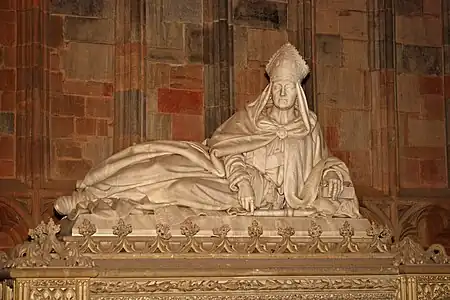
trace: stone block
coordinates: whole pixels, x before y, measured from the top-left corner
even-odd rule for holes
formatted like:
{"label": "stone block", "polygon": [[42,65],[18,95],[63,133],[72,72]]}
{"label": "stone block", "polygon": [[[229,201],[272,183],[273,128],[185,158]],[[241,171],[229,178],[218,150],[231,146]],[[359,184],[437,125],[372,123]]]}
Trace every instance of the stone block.
{"label": "stone block", "polygon": [[108,124],[108,120],[102,119],[97,119],[96,122],[96,136],[110,136],[112,132],[110,132],[110,129],[113,127]]}
{"label": "stone block", "polygon": [[[428,15],[441,16],[442,13],[442,0],[423,0],[423,11],[424,15]],[[443,1],[447,1],[448,0],[443,0]]]}
{"label": "stone block", "polygon": [[55,168],[55,175],[59,178],[63,178],[66,180],[74,180],[83,179],[87,173],[92,167],[92,162],[85,160],[57,160]]}
{"label": "stone block", "polygon": [[421,106],[420,113],[421,111],[421,116],[427,120],[439,120],[443,121],[445,117],[445,104],[444,97],[441,95],[423,95],[421,99]]}
{"label": "stone block", "polygon": [[63,55],[63,65],[65,72],[66,78],[73,79],[96,81],[105,81],[112,82],[114,77],[114,48],[112,45],[85,43],[71,42]]}
{"label": "stone block", "polygon": [[152,24],[147,24],[148,27],[146,31],[146,42],[148,46],[158,48],[164,48],[184,50],[184,24],[175,22],[165,22],[157,24],[156,26],[149,26]]}
{"label": "stone block", "polygon": [[412,159],[400,157],[399,162],[399,175],[400,187],[405,188],[416,188],[420,187],[420,161],[416,159]]}
{"label": "stone block", "polygon": [[50,0],[50,12],[56,14],[73,15],[93,17],[113,17],[115,10],[115,2],[108,0]]}
{"label": "stone block", "polygon": [[81,145],[80,143],[73,140],[63,139],[53,139],[52,142],[52,146],[54,150],[55,155],[59,158],[77,159],[81,159],[82,155],[81,149]]}
{"label": "stone block", "polygon": [[88,96],[95,96],[99,97],[104,96],[111,96],[114,88],[113,84],[108,83],[89,81],[65,80],[63,83],[63,90],[64,94],[70,94]]}
{"label": "stone block", "polygon": [[64,25],[65,38],[66,40],[86,42],[95,43],[102,43],[113,44],[115,39],[115,24],[114,20],[108,19],[95,19],[91,18],[71,17],[66,17]]}
{"label": "stone block", "polygon": [[15,140],[16,139],[12,136],[0,136],[0,160],[14,160]]}
{"label": "stone block", "polygon": [[99,136],[90,136],[83,139],[87,142],[82,143],[82,156],[84,160],[94,165],[100,163],[104,160],[109,157],[113,154],[113,141],[111,137]]}
{"label": "stone block", "polygon": [[419,77],[419,88],[420,94],[424,95],[427,94],[435,94],[442,95],[443,93],[443,77],[439,76],[426,76],[424,77]]}
{"label": "stone block", "polygon": [[355,110],[351,111],[341,111],[341,120],[337,126],[339,129],[339,150],[344,151],[366,150],[371,149],[370,121],[370,117],[371,113],[368,111],[360,111]]}
{"label": "stone block", "polygon": [[315,21],[316,27],[316,33],[320,34],[335,35],[339,35],[340,32],[339,27],[339,19],[338,12],[335,10],[328,9],[324,9],[322,10],[316,10],[316,17]]}
{"label": "stone block", "polygon": [[252,27],[265,28],[272,28],[277,29],[286,28],[287,24],[287,3],[273,2],[275,1],[257,0],[252,1],[242,0],[233,0],[233,20],[235,24],[238,24]]}
{"label": "stone block", "polygon": [[369,43],[366,41],[355,40],[351,40],[344,39],[342,42],[342,65],[343,67],[356,69],[365,70],[369,69],[369,49],[368,51]]}
{"label": "stone block", "polygon": [[0,69],[0,91],[14,91],[16,86],[16,74],[14,70],[8,69]]}
{"label": "stone block", "polygon": [[195,63],[199,63],[203,62],[203,29],[201,25],[193,24],[186,24],[186,54],[189,62]]}
{"label": "stone block", "polygon": [[47,33],[47,42],[48,46],[55,48],[58,48],[62,46],[64,40],[63,27],[63,18],[60,16],[50,15],[47,28],[48,28]]}
{"label": "stone block", "polygon": [[101,97],[102,98],[96,97],[87,97],[86,100],[86,116],[96,118],[111,118],[113,114],[113,108],[114,104],[111,98]]}
{"label": "stone block", "polygon": [[10,160],[0,160],[0,178],[11,178],[15,176],[15,162]]}
{"label": "stone block", "polygon": [[233,44],[234,52],[233,50],[234,65],[236,68],[241,69],[247,67],[247,63],[248,57],[247,49],[249,49],[248,38],[249,38],[248,33],[250,30],[243,26],[235,26],[233,32]]}
{"label": "stone block", "polygon": [[334,35],[318,34],[316,35],[317,55],[317,63],[322,65],[339,66],[341,65],[341,53],[342,49],[341,38],[339,35]]}
{"label": "stone block", "polygon": [[421,15],[423,12],[423,0],[395,0],[394,3],[394,10],[397,15]]}
{"label": "stone block", "polygon": [[368,9],[367,6],[367,0],[315,0],[315,5],[318,9],[323,10],[327,9],[337,11],[344,10],[365,11]]}
{"label": "stone block", "polygon": [[442,52],[441,48],[435,47],[429,47],[410,45],[405,45],[397,44],[397,67],[400,72],[411,73],[423,74],[428,75],[440,75],[443,69],[442,62]]}
{"label": "stone block", "polygon": [[51,112],[53,115],[68,116],[76,116],[81,117],[85,115],[85,99],[84,97],[69,95],[64,95],[62,98],[61,96],[55,97],[51,97]]}
{"label": "stone block", "polygon": [[15,131],[15,114],[12,112],[0,112],[0,134],[13,134]]}
{"label": "stone block", "polygon": [[84,135],[91,136],[96,135],[96,120],[91,118],[76,118],[75,123],[75,133],[78,135]]}
{"label": "stone block", "polygon": [[170,74],[170,88],[180,89],[195,90],[203,90],[203,65],[195,65],[191,64],[193,65],[175,66],[171,67]]}
{"label": "stone block", "polygon": [[[271,57],[281,46],[287,42],[288,42],[288,38],[287,33],[285,30],[263,30],[262,49],[262,58],[263,62],[268,62]],[[266,41],[271,41],[269,42],[264,42]]]}
{"label": "stone block", "polygon": [[338,74],[339,78],[339,96],[335,105],[340,108],[351,109],[366,109],[370,108],[370,99],[366,95],[366,84],[365,71],[353,69],[342,68]]}
{"label": "stone block", "polygon": [[444,158],[440,160],[420,160],[420,178],[422,186],[437,188],[442,188],[447,187],[447,168],[446,163]]}
{"label": "stone block", "polygon": [[148,48],[147,50],[147,54],[146,59],[147,59],[152,62],[166,63],[173,64],[184,64],[185,62],[185,54],[184,50],[175,49],[153,48]]}
{"label": "stone block", "polygon": [[348,167],[350,171],[350,175],[355,185],[364,186],[372,186],[372,172],[373,168],[372,163],[372,155],[373,155],[371,150],[361,150],[359,151],[350,151],[349,156]]}
{"label": "stone block", "polygon": [[72,136],[74,133],[74,118],[72,117],[66,117],[52,116],[50,119],[50,129],[51,137],[54,138],[66,138]]}
{"label": "stone block", "polygon": [[7,111],[11,112],[15,111],[16,107],[16,97],[15,92],[3,92],[1,93],[0,94],[0,111],[4,111],[3,112]]}
{"label": "stone block", "polygon": [[426,46],[440,47],[442,44],[442,26],[440,18],[433,16],[396,16],[395,20],[396,24],[396,41],[399,43]]}
{"label": "stone block", "polygon": [[172,139],[172,115],[166,114],[154,113],[150,113],[147,117],[147,140],[163,140]]}
{"label": "stone block", "polygon": [[421,97],[420,92],[419,77],[415,75],[407,74],[398,74],[397,77],[397,105],[398,105],[397,109],[402,112],[420,112],[420,101]]}
{"label": "stone block", "polygon": [[446,140],[445,125],[443,121],[435,120],[424,120],[411,117],[408,120],[408,135],[407,137],[408,145],[412,146],[425,147],[444,147],[446,144]]}
{"label": "stone block", "polygon": [[203,116],[192,115],[178,114],[174,114],[172,117],[172,140],[181,140],[194,141],[201,142],[204,138],[204,121]]}
{"label": "stone block", "polygon": [[339,31],[342,37],[347,39],[368,40],[368,19],[367,12],[362,12],[356,11],[344,10],[339,12]]}
{"label": "stone block", "polygon": [[438,160],[445,159],[446,154],[446,150],[445,147],[402,147],[401,146],[400,151],[401,156],[406,157],[411,159],[426,160]]}
{"label": "stone block", "polygon": [[201,115],[203,112],[203,93],[199,91],[192,91],[188,90],[174,89],[160,88],[158,91],[158,108],[159,112],[165,113],[186,114]]}
{"label": "stone block", "polygon": [[146,62],[145,69],[146,78],[146,82],[147,88],[152,89],[163,87],[169,87],[170,83],[171,66],[168,64],[156,63],[150,62]]}
{"label": "stone block", "polygon": [[235,91],[237,94],[258,95],[261,91],[261,81],[263,70],[261,69],[244,69],[242,70],[236,70],[235,74],[236,74],[234,86],[235,86]]}
{"label": "stone block", "polygon": [[10,23],[0,22],[0,32],[3,34],[0,34],[0,45],[9,46],[11,46],[15,44],[16,38],[15,24]]}
{"label": "stone block", "polygon": [[185,0],[181,1],[177,0],[163,0],[163,16],[165,21],[187,23],[202,24],[203,18],[202,20],[203,15],[202,0]]}
{"label": "stone block", "polygon": [[259,29],[255,29],[251,28],[253,29],[248,29],[247,38],[247,49],[242,49],[247,52],[247,57],[249,61],[262,61],[263,49],[262,45],[263,43],[263,30]]}

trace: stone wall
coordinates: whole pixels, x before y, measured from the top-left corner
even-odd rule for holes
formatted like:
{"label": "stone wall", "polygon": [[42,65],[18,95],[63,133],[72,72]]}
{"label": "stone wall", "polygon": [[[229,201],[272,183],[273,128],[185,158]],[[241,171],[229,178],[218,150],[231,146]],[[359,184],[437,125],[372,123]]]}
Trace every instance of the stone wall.
{"label": "stone wall", "polygon": [[0,247],[9,247],[25,237],[28,228],[53,215],[52,204],[56,196],[69,193],[89,168],[120,149],[146,140],[167,139],[202,141],[235,111],[256,98],[267,82],[264,67],[272,53],[287,40],[296,45],[313,70],[304,85],[311,109],[317,113],[331,151],[349,165],[366,215],[392,227],[398,236],[419,234],[427,244],[446,233],[448,186],[448,119],[446,100],[448,92],[448,9],[446,1],[436,0],[184,0],[58,0],[24,1],[3,0],[0,4],[0,219]]}

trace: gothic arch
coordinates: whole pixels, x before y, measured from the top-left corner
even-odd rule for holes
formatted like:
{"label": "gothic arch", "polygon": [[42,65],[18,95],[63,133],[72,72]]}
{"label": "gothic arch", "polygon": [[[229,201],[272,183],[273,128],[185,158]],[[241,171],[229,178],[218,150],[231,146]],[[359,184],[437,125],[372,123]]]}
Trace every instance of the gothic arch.
{"label": "gothic arch", "polygon": [[33,223],[30,214],[17,202],[10,199],[4,197],[0,197],[0,250],[8,248],[21,243],[27,238],[28,234],[28,229],[33,227]]}

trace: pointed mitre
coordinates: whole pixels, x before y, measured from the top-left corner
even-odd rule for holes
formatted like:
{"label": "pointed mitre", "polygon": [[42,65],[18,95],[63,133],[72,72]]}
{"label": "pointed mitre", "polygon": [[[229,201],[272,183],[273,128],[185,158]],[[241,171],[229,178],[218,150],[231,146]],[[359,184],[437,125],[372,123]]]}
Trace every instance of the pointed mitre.
{"label": "pointed mitre", "polygon": [[309,72],[309,68],[306,62],[299,53],[297,49],[292,45],[290,43],[286,43],[271,57],[266,67],[266,71],[272,81],[279,80],[291,80],[297,82],[297,81],[301,82],[306,77]]}

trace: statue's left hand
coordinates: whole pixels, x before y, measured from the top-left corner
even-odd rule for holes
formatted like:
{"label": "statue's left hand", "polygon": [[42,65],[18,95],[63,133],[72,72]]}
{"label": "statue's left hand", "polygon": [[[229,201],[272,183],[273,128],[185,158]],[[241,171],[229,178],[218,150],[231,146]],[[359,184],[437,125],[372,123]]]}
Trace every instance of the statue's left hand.
{"label": "statue's left hand", "polygon": [[344,187],[343,182],[340,178],[337,173],[333,171],[328,171],[330,172],[327,172],[323,179],[324,181],[328,183],[328,190],[329,194],[333,200],[336,200],[343,191]]}

